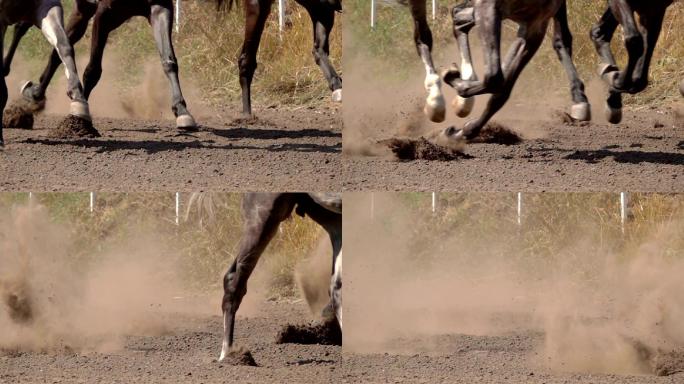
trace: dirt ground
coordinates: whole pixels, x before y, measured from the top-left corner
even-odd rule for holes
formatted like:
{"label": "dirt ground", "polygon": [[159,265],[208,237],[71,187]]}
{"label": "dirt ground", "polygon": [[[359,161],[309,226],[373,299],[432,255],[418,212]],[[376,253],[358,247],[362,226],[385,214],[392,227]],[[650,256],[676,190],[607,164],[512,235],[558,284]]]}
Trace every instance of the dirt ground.
{"label": "dirt ground", "polygon": [[151,336],[125,336],[122,348],[107,352],[80,352],[66,349],[62,352],[38,353],[34,352],[0,351],[0,383],[98,383],[102,382],[113,383],[220,383],[224,382],[257,383],[322,383],[337,382],[332,378],[338,373],[342,348],[338,346],[275,344],[277,334],[286,324],[305,324],[310,317],[305,303],[265,302],[260,305],[260,312],[249,317],[239,317],[236,326],[236,345],[248,348],[259,366],[255,367],[229,365],[217,362],[222,336],[222,321],[220,316],[198,315],[182,315],[174,316],[168,328],[160,334]]}
{"label": "dirt ground", "polygon": [[[343,186],[345,190],[442,191],[596,191],[615,190],[677,192],[684,189],[684,178],[682,171],[684,164],[684,106],[640,111],[625,111],[623,122],[618,125],[603,124],[602,111],[595,107],[595,122],[585,125],[565,124],[560,117],[552,118],[545,122],[528,122],[494,117],[494,121],[502,123],[527,138],[521,144],[508,146],[496,144],[468,144],[463,151],[473,158],[461,158],[450,161],[398,161],[388,155],[372,156],[345,153],[343,162],[346,176]],[[372,129],[373,137],[368,138],[369,142],[388,138],[395,134],[396,128],[389,125]]]}
{"label": "dirt ground", "polygon": [[103,137],[66,140],[49,138],[50,129],[58,124],[64,116],[38,115],[33,130],[5,129],[5,148],[0,153],[0,190],[72,191],[83,190],[138,191],[165,190],[257,190],[272,191],[295,190],[338,190],[341,185],[341,120],[338,111],[302,109],[296,111],[265,109],[256,112],[259,118],[256,122],[235,121],[238,111],[225,111],[209,119],[198,119],[199,132],[179,132],[172,121],[149,121],[126,119],[95,118],[93,123]]}
{"label": "dirt ground", "polygon": [[535,361],[537,348],[543,341],[543,334],[527,331],[496,336],[478,336],[450,334],[413,339],[398,339],[385,346],[387,353],[357,354],[345,352],[342,378],[342,382],[391,383],[434,383],[438,382],[461,383],[592,383],[598,384],[637,383],[681,383],[684,379],[684,373],[661,377],[653,375],[626,375],[552,372]]}

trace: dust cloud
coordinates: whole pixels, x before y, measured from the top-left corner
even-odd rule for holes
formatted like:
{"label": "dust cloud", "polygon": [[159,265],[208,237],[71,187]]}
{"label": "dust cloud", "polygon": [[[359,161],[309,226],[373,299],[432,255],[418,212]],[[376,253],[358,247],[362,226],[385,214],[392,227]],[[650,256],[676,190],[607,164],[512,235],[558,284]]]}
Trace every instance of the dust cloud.
{"label": "dust cloud", "polygon": [[[422,227],[396,195],[376,193],[371,207],[370,194],[346,194],[345,227],[345,319],[344,350],[356,353],[454,353],[435,341],[435,335],[464,334],[493,336],[515,334],[539,344],[528,358],[529,362],[556,371],[631,374],[657,373],[663,356],[684,349],[684,331],[681,327],[684,317],[684,260],[669,259],[663,249],[663,239],[675,239],[683,223],[657,225],[635,249],[597,254],[588,234],[598,229],[588,225],[576,229],[577,237],[551,260],[523,258],[515,253],[515,246],[493,233],[472,240],[457,233],[439,239]],[[410,252],[412,240],[429,238],[420,258]],[[481,217],[472,216],[472,225],[477,225]]]}
{"label": "dust cloud", "polygon": [[[219,304],[197,297],[190,297],[180,284],[177,257],[153,234],[143,234],[126,240],[125,245],[113,246],[106,243],[92,255],[77,254],[80,245],[72,241],[70,234],[74,228],[51,221],[45,209],[39,206],[18,206],[8,215],[0,220],[0,299],[0,349],[62,352],[67,351],[87,351],[110,352],[123,348],[124,335],[159,335],[170,331],[176,322],[172,320],[179,314],[218,313]],[[28,311],[28,316],[18,316],[17,307]]]}

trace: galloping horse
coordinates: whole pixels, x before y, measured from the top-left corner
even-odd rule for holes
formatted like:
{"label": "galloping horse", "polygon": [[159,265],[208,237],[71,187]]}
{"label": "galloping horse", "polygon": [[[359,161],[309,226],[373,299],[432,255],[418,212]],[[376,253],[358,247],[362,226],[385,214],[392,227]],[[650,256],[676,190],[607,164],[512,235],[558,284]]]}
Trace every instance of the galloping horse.
{"label": "galloping horse", "polygon": [[[458,42],[461,56],[460,68],[453,68],[443,73],[444,81],[457,90],[459,96],[453,101],[458,115],[463,117],[469,114],[473,104],[472,96],[488,93],[493,94],[480,118],[466,122],[463,129],[447,128],[443,133],[449,138],[474,138],[488,121],[507,101],[519,75],[541,45],[550,19],[554,20],[553,46],[570,79],[573,104],[570,116],[579,121],[590,120],[590,106],[572,59],[572,38],[567,21],[566,0],[481,0],[474,2],[467,0],[454,8],[452,14],[455,36]],[[445,102],[440,88],[441,80],[435,69],[431,56],[432,36],[426,18],[426,0],[410,0],[410,7],[414,23],[414,37],[417,50],[425,66],[426,73],[425,86],[429,94],[424,111],[433,122],[442,122],[445,117]],[[483,80],[478,80],[472,65],[468,37],[468,32],[477,23],[482,41],[486,68]],[[518,34],[502,64],[500,54],[501,24],[504,19],[511,19],[519,25]]]}
{"label": "galloping horse", "polygon": [[[67,25],[66,32],[70,44],[74,44],[82,38],[86,31],[90,19],[94,18],[92,33],[90,60],[84,72],[83,79],[85,100],[87,99],[101,77],[103,53],[109,34],[133,16],[142,16],[147,18],[152,28],[164,71],[172,87],[172,109],[175,116],[177,128],[192,129],[196,127],[195,120],[189,112],[182,94],[178,74],[178,65],[172,43],[173,0],[76,0],[76,5]],[[21,89],[25,99],[40,106],[44,105],[46,90],[60,63],[58,50],[53,53],[37,85],[29,82]],[[14,52],[19,41],[31,25],[25,23],[17,26],[10,52]]]}
{"label": "galloping horse", "polygon": [[222,304],[224,332],[224,336],[219,362],[225,358],[233,344],[235,319],[236,313],[247,290],[247,282],[259,259],[281,223],[290,216],[293,210],[301,216],[307,215],[326,230],[332,243],[333,252],[332,263],[332,274],[330,290],[331,299],[324,313],[333,312],[341,328],[342,325],[342,301],[341,294],[342,282],[341,278],[342,268],[342,195],[321,193],[316,194],[294,193],[251,193],[244,196],[242,205],[243,215],[243,236],[240,243],[238,254],[223,279],[224,293]]}
{"label": "galloping horse", "polygon": [[11,61],[14,55],[18,41],[31,25],[39,27],[48,41],[55,49],[55,60],[64,62],[66,68],[67,84],[67,94],[71,100],[70,114],[90,120],[89,110],[84,91],[78,76],[74,56],[73,47],[64,30],[63,23],[63,10],[60,0],[0,0],[0,53],[2,53],[5,33],[8,26],[18,24],[16,28],[19,32],[15,37],[5,59],[0,58],[0,67],[4,76],[0,88],[0,147],[4,144],[2,133],[2,119],[8,96],[7,84],[4,78],[9,74]]}
{"label": "galloping horse", "polygon": [[[591,31],[591,37],[602,62],[599,68],[599,74],[610,87],[605,109],[606,117],[610,123],[617,124],[622,120],[622,93],[635,94],[645,89],[648,84],[648,72],[651,60],[661,29],[666,9],[671,4],[673,0],[654,0],[647,2],[632,0],[610,0],[606,10],[600,19],[593,27]],[[622,25],[625,45],[628,55],[627,67],[621,72],[617,66],[610,47],[611,40],[618,25]],[[684,81],[680,86],[680,91],[684,96]],[[634,12],[639,15],[638,23],[634,16]]]}
{"label": "galloping horse", "polygon": [[[341,0],[294,0],[306,9],[310,16],[313,26],[313,35],[314,41],[313,54],[315,61],[322,71],[332,92],[332,100],[336,102],[342,102],[342,79],[336,72],[329,59],[329,37],[333,27],[335,18],[335,12],[342,11]],[[252,116],[251,99],[251,85],[254,73],[257,67],[256,57],[262,33],[274,0],[251,0],[245,2],[245,36],[238,62],[242,95],[243,115]],[[220,7],[226,0],[217,0]],[[229,8],[232,7],[233,0],[229,0]]]}

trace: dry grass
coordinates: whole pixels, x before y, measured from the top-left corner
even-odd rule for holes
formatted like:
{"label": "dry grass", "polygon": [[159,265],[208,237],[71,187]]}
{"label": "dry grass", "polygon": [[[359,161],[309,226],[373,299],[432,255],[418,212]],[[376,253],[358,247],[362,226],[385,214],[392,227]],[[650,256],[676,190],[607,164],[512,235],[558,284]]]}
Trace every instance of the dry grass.
{"label": "dry grass", "polygon": [[[391,73],[385,68],[377,68],[377,75],[387,76],[389,72],[400,78],[408,76],[413,68],[420,68],[420,62],[416,54],[412,38],[413,26],[408,8],[397,4],[395,0],[380,1],[377,11],[376,29],[370,30],[370,6],[366,0],[347,0],[346,7],[350,14],[345,25],[354,41],[345,44],[345,60],[352,59],[358,53],[387,59],[394,63],[399,62],[412,63],[416,65],[392,66]],[[679,80],[684,78],[684,47],[678,34],[684,29],[684,4],[680,1],[671,6],[667,12],[661,35],[652,60],[649,88],[637,96],[625,96],[625,102],[634,105],[645,105],[680,98],[677,88]],[[590,29],[605,9],[606,1],[585,2],[568,1],[569,20],[574,39],[574,61],[585,83],[596,76],[598,57],[589,36]],[[537,87],[536,92],[548,93],[550,84],[555,92],[567,94],[569,85],[548,37],[539,52],[522,75],[521,81],[532,82],[541,80],[546,87]],[[448,63],[455,60],[456,54],[455,41],[452,34],[449,11],[456,1],[438,0],[437,18],[430,21],[436,48],[434,53],[438,62]],[[619,28],[612,45],[619,64],[626,64],[626,56],[622,40],[622,32]],[[506,22],[504,28],[504,45],[514,37],[517,28],[512,22]],[[470,34],[476,48],[477,34]],[[480,50],[475,48],[474,55],[481,56]],[[525,92],[535,92],[532,87]]]}
{"label": "dry grass", "polygon": [[[181,76],[188,78],[201,87],[201,94],[205,102],[216,105],[238,102],[240,95],[237,61],[244,35],[244,18],[241,4],[229,12],[217,13],[214,2],[194,0],[183,2],[181,27],[179,33],[174,33],[174,43],[180,64]],[[258,57],[259,64],[253,84],[253,101],[267,106],[276,105],[318,106],[328,104],[330,96],[327,84],[311,53],[313,44],[311,22],[307,12],[294,2],[288,2],[288,26],[279,38],[276,6],[269,18],[262,39]],[[117,78],[121,79],[118,86],[124,89],[131,87],[141,80],[144,75],[144,63],[151,58],[157,58],[158,54],[147,20],[135,17],[110,35],[105,58],[114,56],[129,65],[117,69]],[[45,65],[50,49],[47,42],[34,27],[22,42],[19,52],[26,62],[32,77],[37,78]],[[339,27],[342,18],[339,14],[331,38],[331,59],[334,66],[341,72],[341,32]],[[76,47],[77,55],[87,57],[90,49],[90,29]],[[73,6],[73,0],[64,0],[67,16]]]}

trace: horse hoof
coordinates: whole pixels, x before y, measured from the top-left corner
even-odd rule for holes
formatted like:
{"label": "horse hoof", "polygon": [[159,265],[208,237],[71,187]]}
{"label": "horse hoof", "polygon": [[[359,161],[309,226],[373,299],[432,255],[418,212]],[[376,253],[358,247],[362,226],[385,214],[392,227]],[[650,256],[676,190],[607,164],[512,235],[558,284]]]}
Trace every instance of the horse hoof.
{"label": "horse hoof", "polygon": [[89,112],[89,108],[87,103],[79,101],[73,101],[70,105],[70,114],[84,119],[90,121],[91,121],[91,117]]}
{"label": "horse hoof", "polygon": [[679,89],[682,96],[684,96],[684,80],[682,80],[679,85]]}
{"label": "horse hoof", "polygon": [[33,89],[37,86],[30,81],[26,81],[20,89],[20,93],[25,100],[32,105],[32,109],[36,111],[42,110],[45,106],[45,97],[41,98],[35,98]]}
{"label": "horse hoof", "polygon": [[457,116],[463,118],[468,116],[471,112],[474,106],[475,99],[472,97],[464,98],[460,96],[456,96],[453,101],[452,104],[455,110]]}
{"label": "horse hoof", "polygon": [[332,92],[332,101],[337,103],[342,102],[342,89],[337,89]]}
{"label": "horse hoof", "polygon": [[442,103],[435,103],[436,105],[431,106],[429,102],[424,106],[424,112],[432,122],[439,123],[445,121],[446,109],[442,99]]}
{"label": "horse hoof", "polygon": [[583,102],[572,105],[570,115],[574,120],[579,121],[589,121],[591,118],[591,113],[590,106],[587,102]]}
{"label": "horse hoof", "polygon": [[620,108],[613,108],[606,104],[605,109],[605,115],[607,120],[612,124],[617,124],[621,122],[622,116],[622,109]]}
{"label": "horse hoof", "polygon": [[185,115],[181,115],[176,118],[176,125],[178,129],[191,130],[196,129],[197,127],[196,123],[193,117],[189,114],[183,114]]}

